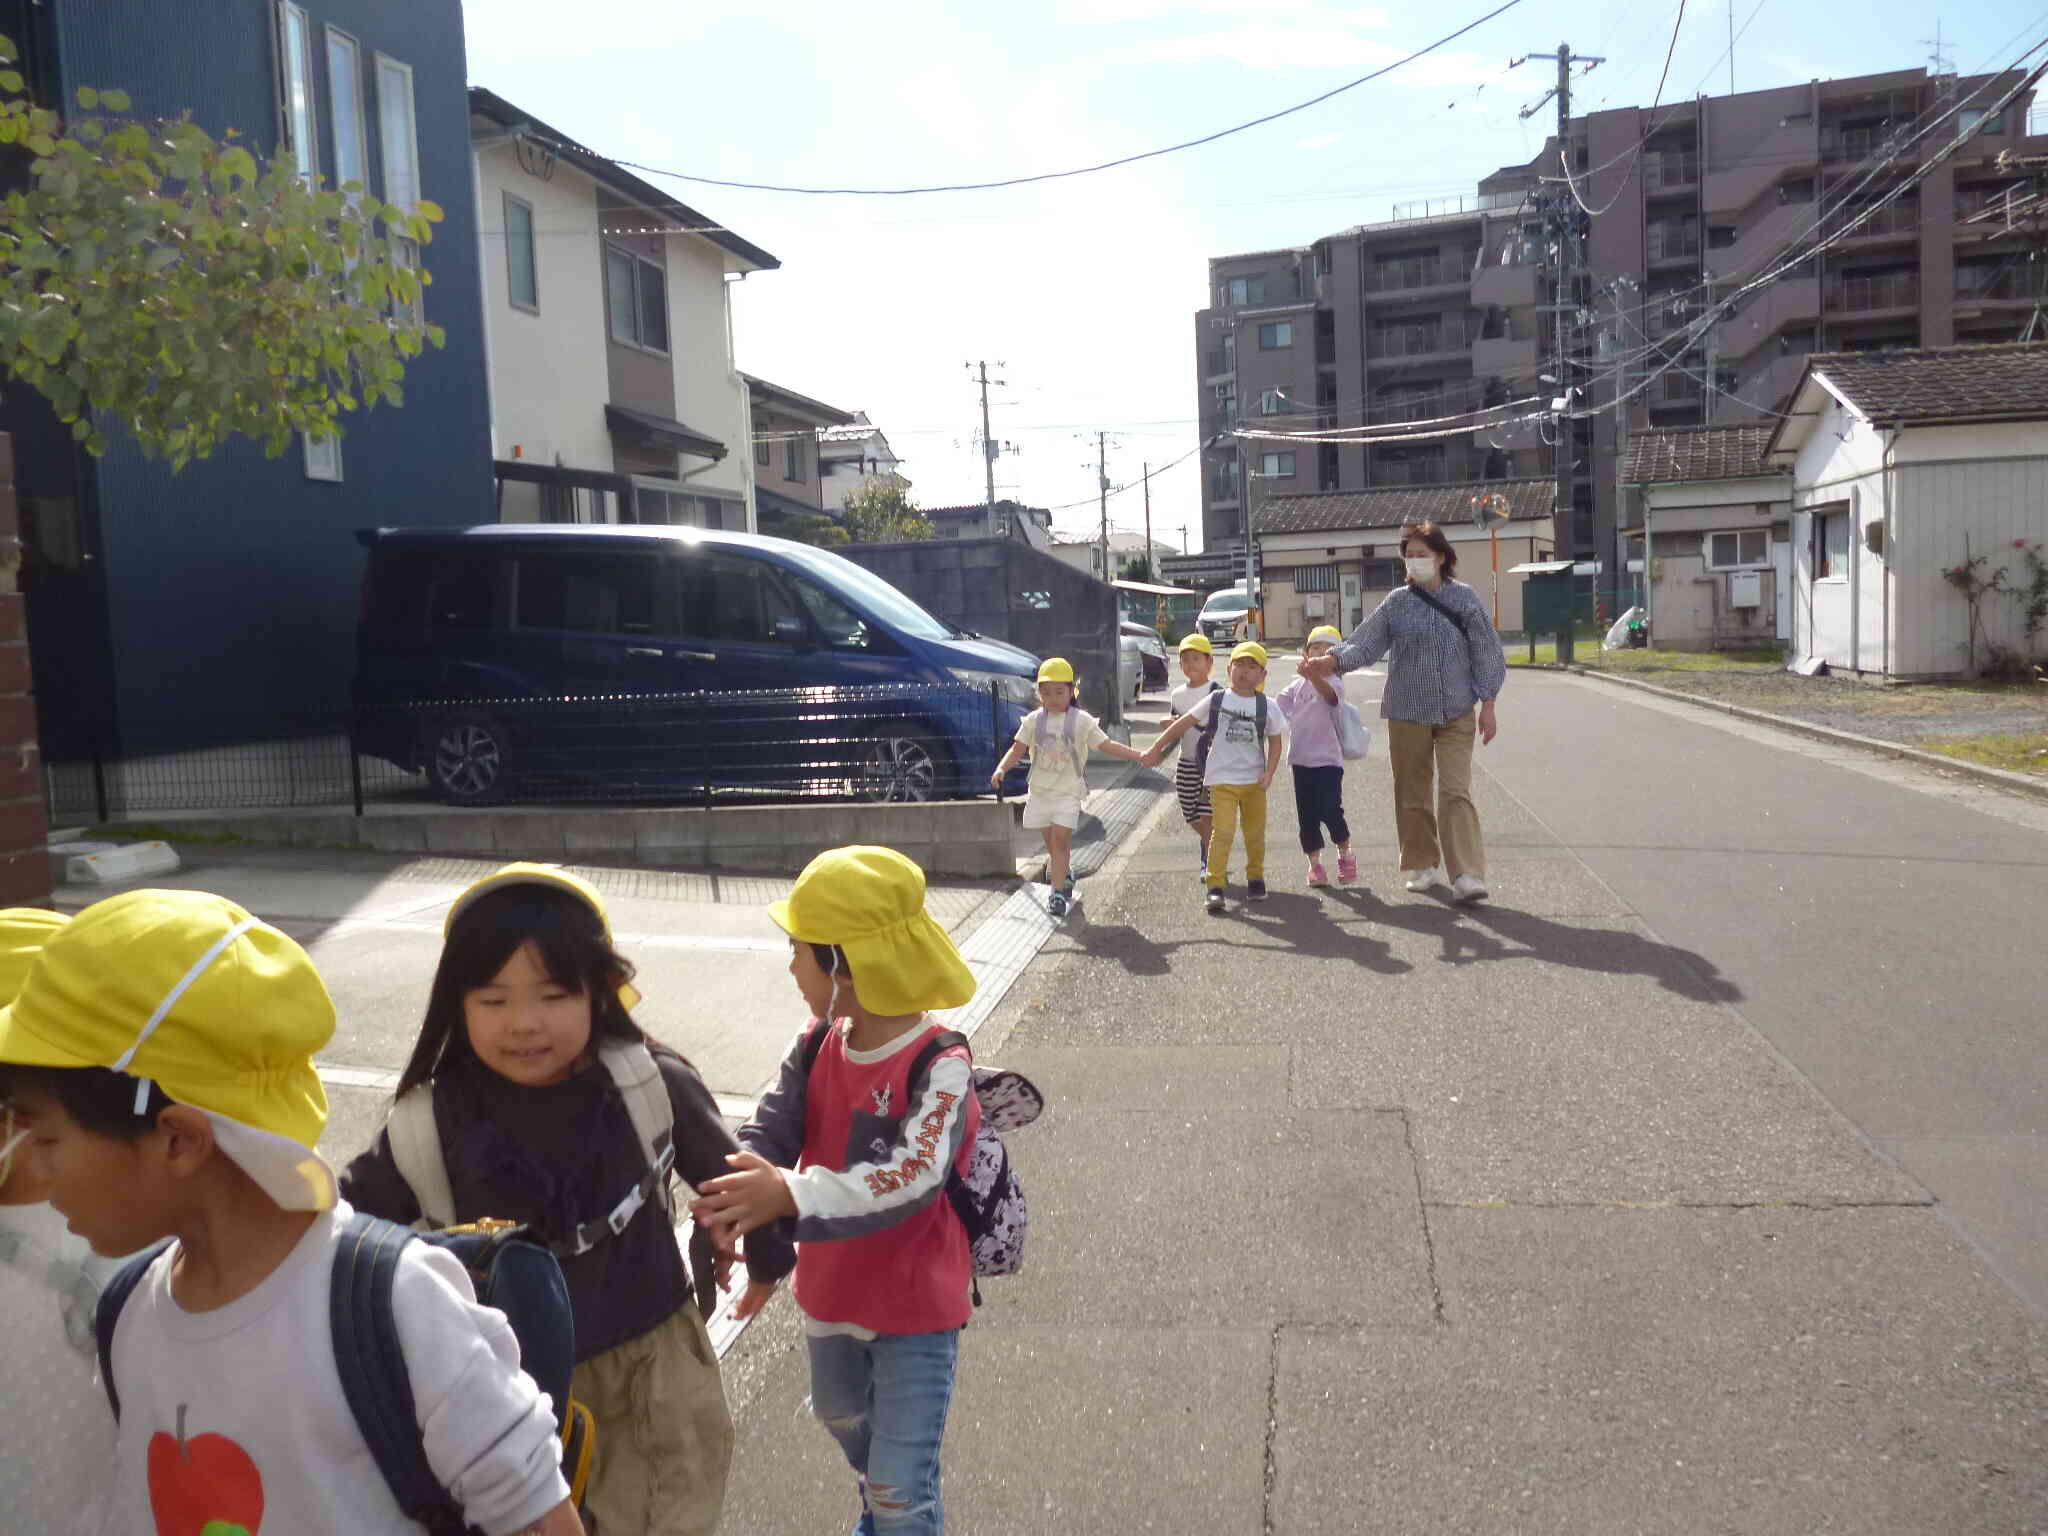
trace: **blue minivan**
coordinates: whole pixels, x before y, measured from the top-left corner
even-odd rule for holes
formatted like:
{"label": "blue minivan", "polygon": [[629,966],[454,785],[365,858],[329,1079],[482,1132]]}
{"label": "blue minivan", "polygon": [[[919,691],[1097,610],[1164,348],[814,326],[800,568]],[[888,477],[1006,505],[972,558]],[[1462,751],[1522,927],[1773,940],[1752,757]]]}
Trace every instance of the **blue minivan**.
{"label": "blue minivan", "polygon": [[1036,658],[1015,646],[962,631],[934,617],[880,577],[822,548],[770,537],[675,526],[501,524],[459,529],[368,529],[355,696],[360,749],[426,776],[435,792],[452,803],[485,804],[549,789],[783,789],[917,800],[986,792],[989,773],[1034,701]]}

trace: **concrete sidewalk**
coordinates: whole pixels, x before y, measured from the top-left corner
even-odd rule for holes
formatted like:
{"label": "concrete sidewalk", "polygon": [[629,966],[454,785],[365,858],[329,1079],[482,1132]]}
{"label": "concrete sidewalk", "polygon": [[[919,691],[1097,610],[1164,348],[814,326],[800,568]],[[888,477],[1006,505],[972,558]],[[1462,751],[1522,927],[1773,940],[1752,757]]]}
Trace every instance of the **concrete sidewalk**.
{"label": "concrete sidewalk", "polygon": [[[1894,817],[1904,861],[1931,843],[1998,876],[1941,935],[1951,964],[2006,977],[2006,1004],[1945,1020],[1910,1073],[1998,1058],[2040,1086],[2038,946],[2030,1001],[2013,992],[2000,911],[2042,911],[2048,836],[1779,745],[1673,724],[1611,693],[1598,704],[1517,684],[1550,715],[1510,712],[1478,778],[1497,900],[1470,912],[1399,889],[1383,746],[1346,777],[1365,882],[1354,890],[1305,891],[1284,774],[1271,813],[1270,902],[1207,917],[1185,832],[1164,801],[1143,838],[1084,890],[1085,905],[975,1042],[979,1059],[1028,1071],[1049,1094],[1047,1117],[1011,1139],[1035,1218],[1026,1273],[993,1283],[967,1337],[946,1454],[949,1529],[996,1533],[1719,1532],[2048,1532],[2048,1323],[1980,1254],[2005,1240],[1880,1152],[1862,1100],[1781,1027],[1782,974],[1726,936],[1767,922],[1745,885],[1695,872],[1730,858],[1678,816],[1651,853],[1668,898],[1653,923],[1625,876],[1597,873],[1615,851],[1534,808],[1545,785],[1611,822],[1617,793],[1706,804],[1747,784],[1812,778],[1867,839]],[[851,1476],[805,1409],[806,1361],[794,1309],[779,1300],[725,1361],[739,1438],[725,1529],[750,1533],[843,1530],[855,1510]],[[1857,931],[1798,939],[1789,958],[1815,992],[1848,995],[1926,919],[1909,905],[1886,926],[1853,902]],[[1618,788],[1584,765],[1610,738],[1590,733],[1610,709],[1632,750]],[[1835,865],[1809,851],[1771,876],[1824,905]],[[1838,1023],[1890,1041],[1892,1021],[1849,1011]],[[1937,1089],[1967,1115],[1972,1092],[1963,1076]]]}

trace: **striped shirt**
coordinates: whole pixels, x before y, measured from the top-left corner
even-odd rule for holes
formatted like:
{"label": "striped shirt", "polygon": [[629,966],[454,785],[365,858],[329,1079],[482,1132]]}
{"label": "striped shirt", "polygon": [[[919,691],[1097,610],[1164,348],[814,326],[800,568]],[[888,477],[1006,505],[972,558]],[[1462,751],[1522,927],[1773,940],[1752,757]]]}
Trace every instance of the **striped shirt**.
{"label": "striped shirt", "polygon": [[1501,644],[1481,599],[1471,586],[1455,580],[1444,580],[1433,596],[1462,620],[1463,634],[1409,586],[1392,591],[1335,653],[1340,674],[1388,659],[1388,673],[1380,708],[1381,718],[1440,725],[1469,714],[1478,700],[1496,698],[1507,674]]}

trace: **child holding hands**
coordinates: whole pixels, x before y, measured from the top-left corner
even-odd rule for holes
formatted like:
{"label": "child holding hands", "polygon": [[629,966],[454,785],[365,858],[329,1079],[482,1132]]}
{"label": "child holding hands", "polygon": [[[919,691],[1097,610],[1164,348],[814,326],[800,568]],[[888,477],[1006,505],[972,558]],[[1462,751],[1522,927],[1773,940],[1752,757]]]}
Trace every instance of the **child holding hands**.
{"label": "child holding hands", "polygon": [[[1301,846],[1309,861],[1307,884],[1312,887],[1328,886],[1329,879],[1321,858],[1324,827],[1338,850],[1338,881],[1348,886],[1357,880],[1357,866],[1351,850],[1351,836],[1342,806],[1343,756],[1340,731],[1341,685],[1319,674],[1297,676],[1276,697],[1290,727],[1288,754],[1293,776]],[[1332,653],[1343,637],[1334,626],[1324,625],[1311,630],[1304,646],[1305,660]]]}

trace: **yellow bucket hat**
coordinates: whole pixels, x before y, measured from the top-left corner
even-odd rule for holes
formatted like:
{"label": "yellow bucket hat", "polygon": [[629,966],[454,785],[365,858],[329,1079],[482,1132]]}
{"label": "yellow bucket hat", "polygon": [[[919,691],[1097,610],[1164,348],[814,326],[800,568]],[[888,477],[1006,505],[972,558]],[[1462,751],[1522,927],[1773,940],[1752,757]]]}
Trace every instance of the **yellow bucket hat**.
{"label": "yellow bucket hat", "polygon": [[1060,657],[1050,657],[1042,661],[1035,678],[1039,682],[1055,682],[1072,684],[1076,677],[1069,661]]}
{"label": "yellow bucket hat", "polygon": [[201,892],[141,889],[99,901],[50,934],[10,1006],[0,1009],[0,1063],[61,1069],[106,1068],[136,1078],[138,1110],[152,1081],[172,1100],[206,1113],[220,1149],[284,1209],[322,1210],[335,1204],[334,1172],[313,1150],[326,1124],[328,1103],[312,1059],[334,1033],[335,1012],[325,984],[299,944],[225,898]]}
{"label": "yellow bucket hat", "polygon": [[1263,668],[1268,666],[1268,652],[1263,645],[1255,641],[1239,642],[1232,650],[1229,659],[1233,662],[1242,659],[1251,660]]}
{"label": "yellow bucket hat", "polygon": [[976,980],[942,927],[924,910],[926,876],[914,862],[892,848],[854,845],[819,854],[802,871],[788,897],[770,904],[770,917],[797,941],[837,946],[846,954],[856,997],[869,1012],[889,1017],[960,1006],[974,997]]}
{"label": "yellow bucket hat", "polygon": [[1214,651],[1213,645],[1208,637],[1199,633],[1193,633],[1182,639],[1177,648],[1178,651],[1194,650],[1213,657]]}
{"label": "yellow bucket hat", "polygon": [[[599,892],[585,880],[558,865],[515,861],[470,885],[452,904],[444,920],[444,940],[450,934],[459,915],[483,895],[509,885],[539,885],[566,892],[588,905],[598,918],[607,943],[615,945],[607,908]],[[620,1002],[629,1011],[638,1006],[642,995],[629,983],[622,983],[618,990]]]}
{"label": "yellow bucket hat", "polygon": [[1309,631],[1304,643],[1305,647],[1319,643],[1341,644],[1343,640],[1342,633],[1333,625],[1319,625]]}

